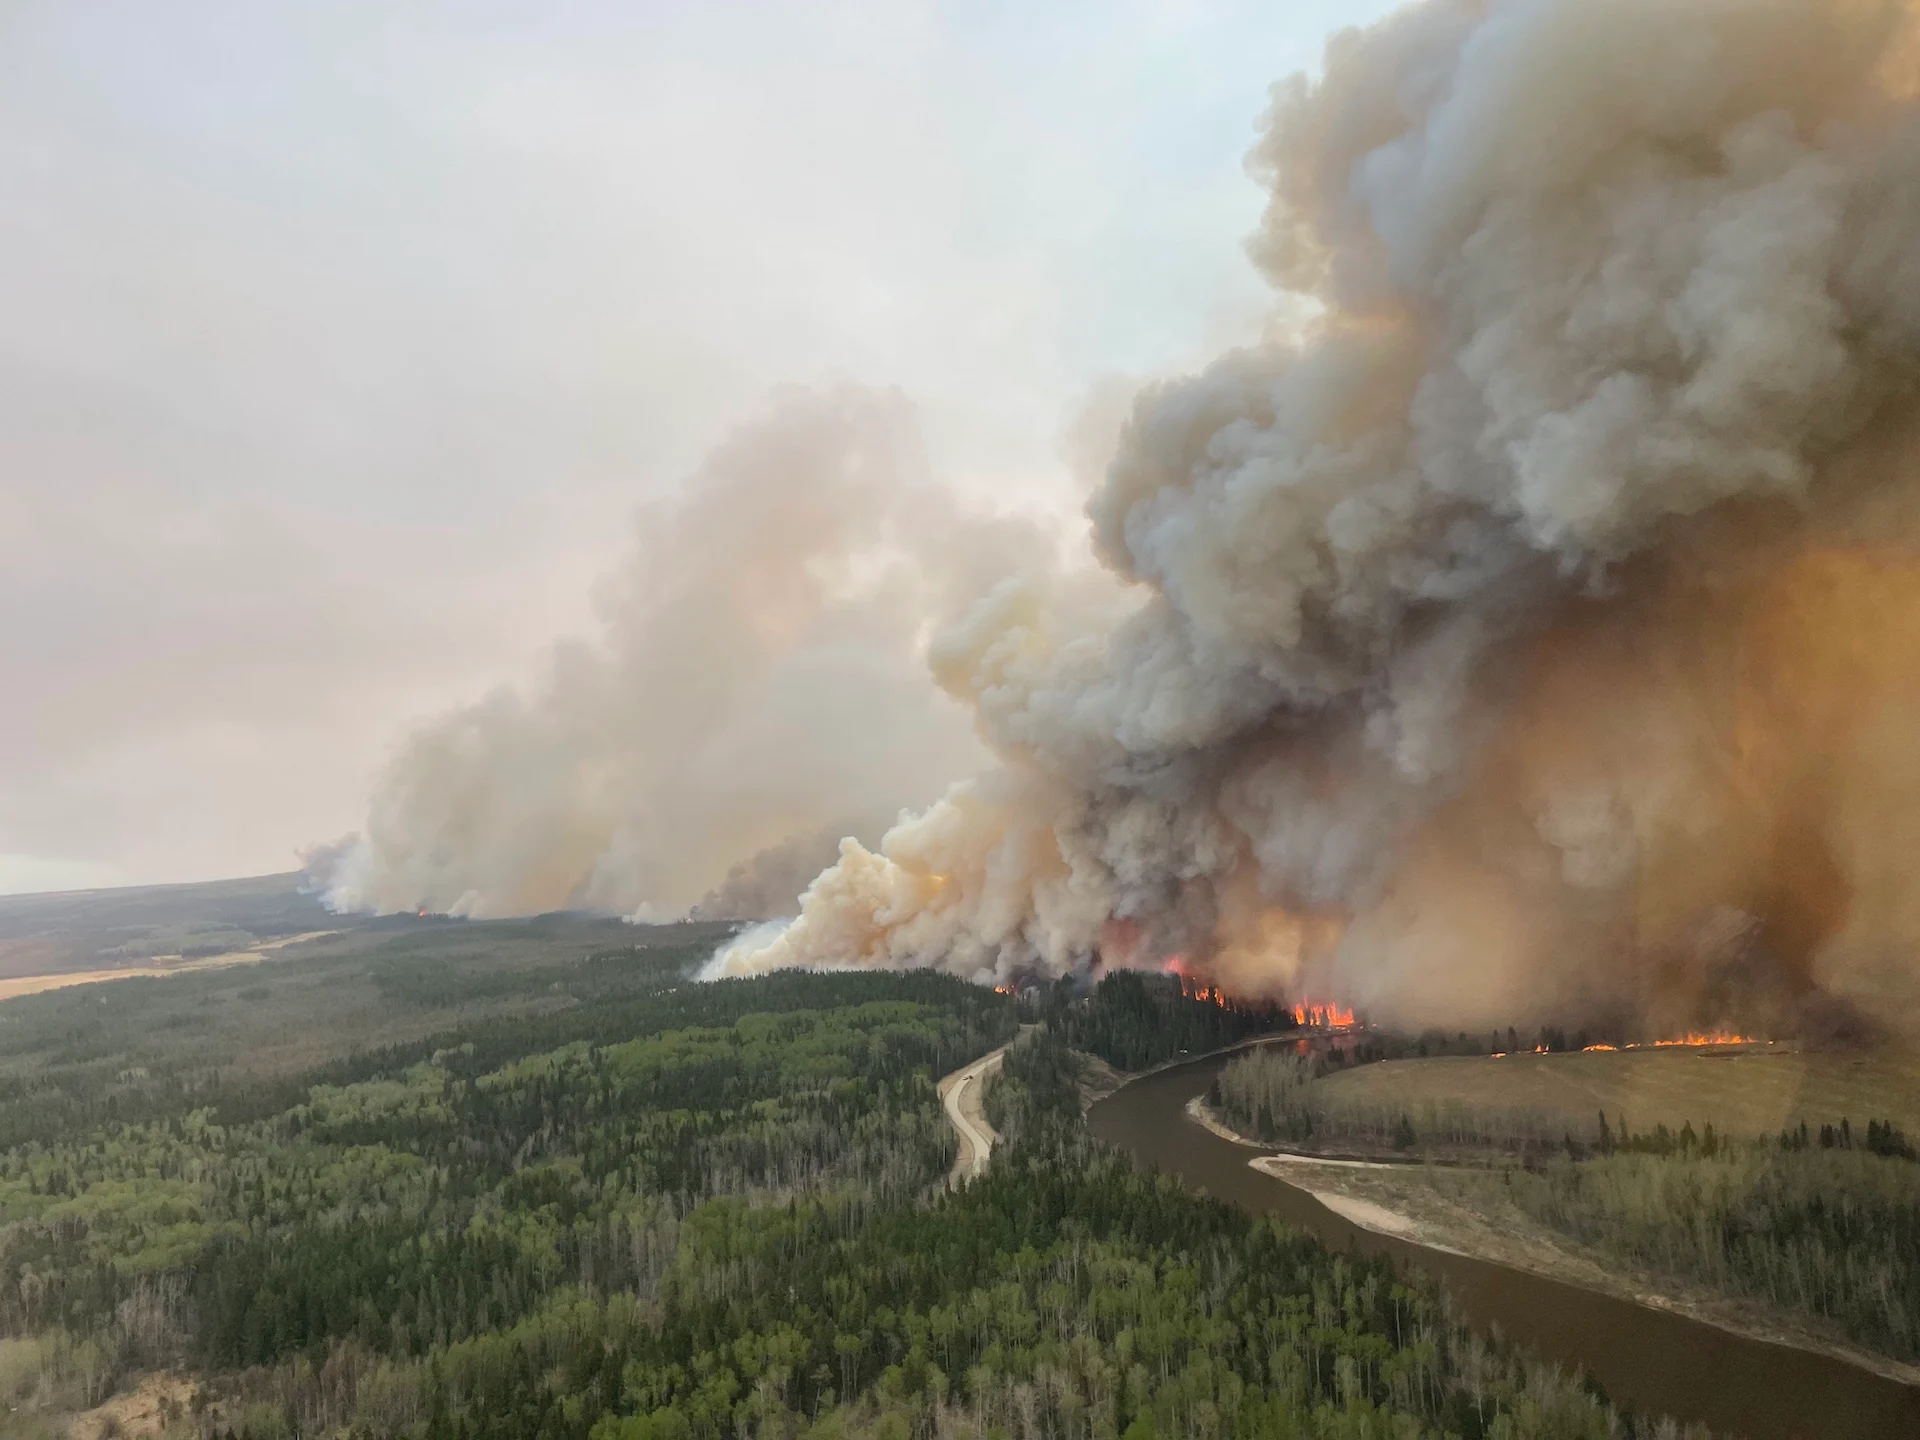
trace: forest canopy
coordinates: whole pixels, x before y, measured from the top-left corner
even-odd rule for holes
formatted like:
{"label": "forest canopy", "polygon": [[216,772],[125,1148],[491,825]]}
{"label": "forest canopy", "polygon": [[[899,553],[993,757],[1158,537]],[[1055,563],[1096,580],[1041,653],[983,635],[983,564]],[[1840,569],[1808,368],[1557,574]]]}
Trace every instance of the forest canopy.
{"label": "forest canopy", "polygon": [[[151,1056],[144,1079],[81,1060],[20,1073],[0,1175],[0,1375],[16,1434],[54,1434],[66,1415],[168,1366],[195,1378],[165,1405],[179,1437],[407,1436],[415,1440],[717,1440],[724,1435],[1139,1439],[1160,1435],[1614,1436],[1629,1424],[1591,1391],[1465,1331],[1434,1287],[1137,1172],[1088,1138],[1079,1118],[1086,1052],[1134,1070],[1287,1022],[1185,996],[1177,984],[1123,975],[1081,995],[1065,987],[1021,1001],[936,974],[793,974],[699,986],[666,954],[599,952],[527,983],[498,968],[472,973],[481,1013],[471,1021],[377,1051],[343,1055],[259,1089],[191,1075],[177,1047]],[[1016,1038],[988,1107],[1004,1138],[981,1181],[948,1190],[955,1143],[934,1090],[937,1078]],[[464,972],[432,961],[382,974],[392,993],[439,1005]],[[495,1001],[567,996],[494,1014]]]}

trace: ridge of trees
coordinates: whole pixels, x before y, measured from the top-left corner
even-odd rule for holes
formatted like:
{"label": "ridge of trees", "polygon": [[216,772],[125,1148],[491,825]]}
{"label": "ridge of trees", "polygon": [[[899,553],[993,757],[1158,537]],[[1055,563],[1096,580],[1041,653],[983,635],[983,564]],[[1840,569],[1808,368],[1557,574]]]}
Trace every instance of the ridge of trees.
{"label": "ridge of trees", "polygon": [[1076,996],[1072,982],[1060,981],[1045,994],[1040,1017],[1068,1047],[1097,1056],[1122,1071],[1140,1070],[1187,1053],[1199,1055],[1258,1035],[1296,1029],[1291,1013],[1271,1004],[1199,998],[1189,992],[1179,977],[1120,970],[1104,976],[1085,996]]}

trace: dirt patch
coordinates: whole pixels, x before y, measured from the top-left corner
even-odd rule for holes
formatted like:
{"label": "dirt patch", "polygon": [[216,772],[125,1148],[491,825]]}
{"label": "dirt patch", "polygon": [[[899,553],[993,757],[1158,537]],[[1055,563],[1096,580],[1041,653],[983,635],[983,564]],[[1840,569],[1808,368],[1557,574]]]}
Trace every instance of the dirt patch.
{"label": "dirt patch", "polygon": [[1338,1168],[1303,1160],[1321,1171],[1310,1188],[1329,1192],[1347,1202],[1388,1212],[1411,1228],[1395,1231],[1327,1202],[1357,1224],[1430,1246],[1501,1263],[1602,1293],[1669,1310],[1754,1338],[1823,1352],[1907,1384],[1920,1383],[1920,1368],[1856,1349],[1832,1326],[1776,1310],[1761,1302],[1725,1295],[1684,1279],[1653,1273],[1552,1230],[1511,1201],[1501,1172],[1425,1166]]}
{"label": "dirt patch", "polygon": [[114,1396],[96,1408],[76,1415],[69,1432],[70,1440],[110,1440],[117,1436],[132,1440],[156,1440],[189,1411],[198,1382],[172,1372],[152,1372],[142,1377],[133,1390]]}
{"label": "dirt patch", "polygon": [[1341,1194],[1335,1191],[1318,1192],[1314,1194],[1331,1210],[1364,1229],[1408,1239],[1436,1248],[1423,1238],[1423,1228],[1409,1217],[1371,1201]]}

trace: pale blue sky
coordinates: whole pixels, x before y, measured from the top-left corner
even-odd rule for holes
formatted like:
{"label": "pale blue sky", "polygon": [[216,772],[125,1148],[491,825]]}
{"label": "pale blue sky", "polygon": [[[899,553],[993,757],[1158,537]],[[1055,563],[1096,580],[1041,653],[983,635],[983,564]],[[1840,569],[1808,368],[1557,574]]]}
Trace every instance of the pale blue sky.
{"label": "pale blue sky", "polygon": [[900,386],[922,406],[936,469],[967,492],[1006,507],[1070,508],[1059,437],[1103,376],[1177,372],[1258,331],[1270,302],[1239,249],[1262,201],[1240,166],[1270,82],[1316,62],[1326,34],[1390,7],[1327,3],[917,4],[886,0],[743,4],[251,3],[25,0],[0,18],[0,583],[0,889],[200,877],[289,866],[294,847],[357,824],[370,773],[404,727],[452,701],[522,675],[542,643],[581,624],[590,579],[617,547],[634,501],[674,485],[721,430],[782,382],[845,379]]}

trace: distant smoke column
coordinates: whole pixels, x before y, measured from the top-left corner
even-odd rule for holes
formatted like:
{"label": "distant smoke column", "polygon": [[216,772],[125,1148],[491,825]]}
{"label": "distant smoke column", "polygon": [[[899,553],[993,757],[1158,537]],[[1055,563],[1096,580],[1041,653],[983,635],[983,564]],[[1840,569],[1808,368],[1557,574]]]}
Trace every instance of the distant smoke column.
{"label": "distant smoke column", "polygon": [[580,905],[663,918],[703,902],[731,912],[789,913],[806,878],[796,863],[783,878],[745,859],[813,842],[814,868],[830,859],[844,823],[872,837],[909,804],[982,762],[966,713],[928,682],[922,649],[932,617],[952,611],[990,562],[1039,550],[1041,537],[1027,525],[966,514],[928,476],[913,409],[894,393],[848,388],[787,393],[720,445],[679,497],[643,511],[631,555],[597,585],[598,633],[554,650],[542,675],[437,719],[407,741],[376,785],[363,835],[324,859],[331,901],[341,908],[513,915]]}
{"label": "distant smoke column", "polygon": [[863,834],[876,835],[887,827],[844,822],[823,827],[807,835],[793,835],[732,865],[723,879],[690,909],[688,918],[704,920],[764,920],[798,914],[799,896],[814,876],[835,859],[841,838]]}
{"label": "distant smoke column", "polygon": [[[1783,825],[1769,776],[1795,773],[1812,731],[1760,692],[1821,677],[1775,666],[1749,616],[1798,594],[1810,550],[1913,537],[1913,466],[1880,419],[1920,358],[1920,157],[1912,24],[1903,6],[1784,0],[1513,0],[1466,4],[1431,0],[1331,43],[1323,79],[1279,85],[1252,163],[1272,198],[1250,253],[1277,285],[1316,298],[1324,316],[1301,338],[1242,351],[1141,399],[1090,512],[1098,557],[1134,596],[1122,613],[1090,616],[1056,604],[1044,577],[1012,578],[934,643],[934,673],[973,713],[1003,764],[819,876],[790,928],[744,937],[715,962],[715,974],[787,965],[937,965],[978,976],[1199,954],[1250,987],[1328,978],[1350,999],[1444,1025],[1563,1005],[1705,1003],[1697,925],[1731,910],[1805,917],[1790,982],[1909,996],[1920,918],[1884,902],[1866,933],[1844,897],[1890,883],[1847,840],[1854,816],[1827,809],[1807,817],[1837,878],[1821,900],[1781,901],[1782,851],[1751,840]],[[1888,767],[1878,732],[1855,724],[1828,793],[1837,806],[1856,770],[1919,799],[1912,763]],[[1848,673],[1865,710],[1898,709],[1900,664],[1920,651]],[[1905,551],[1873,561],[1892,578],[1857,591],[1904,600]],[[1786,947],[1791,922],[1755,928]]]}

